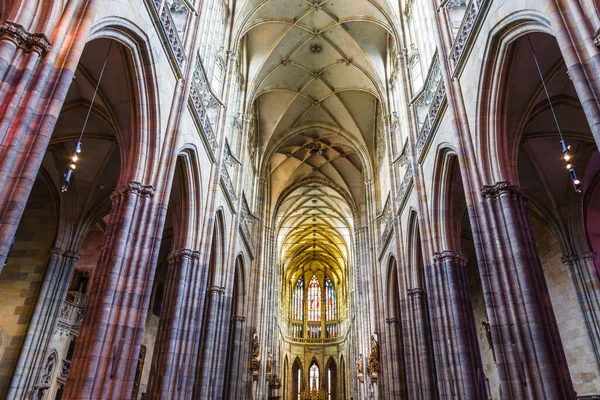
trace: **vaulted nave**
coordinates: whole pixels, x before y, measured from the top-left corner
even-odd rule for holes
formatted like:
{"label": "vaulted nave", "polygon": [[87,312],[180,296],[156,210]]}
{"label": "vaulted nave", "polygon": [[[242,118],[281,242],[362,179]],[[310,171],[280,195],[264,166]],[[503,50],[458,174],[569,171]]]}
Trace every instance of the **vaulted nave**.
{"label": "vaulted nave", "polygon": [[591,0],[0,0],[0,398],[24,400],[118,399],[348,400],[369,399],[591,400],[600,398],[600,101],[600,4]]}

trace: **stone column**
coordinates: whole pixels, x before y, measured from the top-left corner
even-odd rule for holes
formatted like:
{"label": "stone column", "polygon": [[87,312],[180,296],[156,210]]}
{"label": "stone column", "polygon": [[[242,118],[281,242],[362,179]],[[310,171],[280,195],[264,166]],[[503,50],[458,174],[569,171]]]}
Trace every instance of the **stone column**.
{"label": "stone column", "polygon": [[407,398],[406,375],[406,369],[404,359],[404,346],[402,338],[402,331],[399,319],[394,317],[386,319],[389,340],[387,341],[389,349],[390,349],[388,359],[391,365],[386,374],[389,378],[390,386],[389,391],[392,398]]}
{"label": "stone column", "polygon": [[575,399],[575,396],[543,272],[526,209],[526,198],[519,189],[505,181],[492,185],[485,185],[481,191],[484,199],[477,209],[479,222],[473,231],[478,252],[479,264],[487,311],[489,317],[503,398]]}
{"label": "stone column", "polygon": [[228,349],[227,369],[225,378],[225,394],[224,399],[246,399],[248,393],[243,393],[245,379],[242,378],[243,374],[247,374],[248,369],[244,369],[244,363],[242,357],[244,353],[242,348],[245,328],[246,317],[242,316],[234,316],[231,320],[231,329],[229,345],[230,349]]}
{"label": "stone column", "polygon": [[34,394],[35,388],[48,351],[48,346],[55,328],[59,313],[65,299],[74,266],[79,257],[77,253],[65,252],[59,248],[51,248],[50,257],[40,291],[28,328],[11,382],[7,397],[11,399],[30,399]]}
{"label": "stone column", "polygon": [[199,344],[200,331],[202,326],[199,320],[201,299],[205,292],[204,271],[199,267],[200,252],[183,249],[171,253],[168,257],[168,266],[165,295],[165,302],[162,309],[156,340],[147,393],[149,399],[186,399],[192,397]]}
{"label": "stone column", "polygon": [[583,11],[581,1],[557,0],[544,0],[548,16],[551,22],[554,33],[567,67],[569,76],[574,86],[586,116],[598,148],[600,149],[600,76],[597,72],[600,68],[600,51],[597,47],[600,43],[598,32],[590,25],[589,16]]}
{"label": "stone column", "polygon": [[426,278],[429,296],[429,301],[438,383],[441,399],[486,399],[486,391],[484,382],[483,371],[469,287],[469,281],[467,271],[467,259],[463,254],[451,251],[446,251],[439,253],[434,253],[434,265],[426,270]]}
{"label": "stone column", "polygon": [[407,330],[408,344],[405,348],[407,352],[406,359],[410,360],[408,364],[408,388],[409,398],[422,399],[430,399],[437,398],[437,385],[435,377],[435,370],[431,342],[430,329],[428,316],[426,292],[420,288],[415,288],[407,290],[408,300],[407,298],[408,314],[402,314],[407,316],[407,320],[404,325]]}
{"label": "stone column", "polygon": [[580,255],[572,255],[563,257],[562,261],[568,268],[577,292],[578,301],[584,322],[585,322],[590,340],[591,346],[595,354],[596,365],[600,371],[600,284],[595,263],[596,257],[595,252],[586,252]]}
{"label": "stone column", "polygon": [[96,270],[87,308],[72,363],[63,399],[118,398],[125,399],[131,396],[150,298],[160,242],[160,236],[167,208],[152,201],[156,189],[151,186],[145,186],[137,182],[130,182],[111,194],[112,208],[101,254]]}
{"label": "stone column", "polygon": [[226,355],[218,353],[222,337],[222,323],[223,315],[230,315],[224,309],[224,299],[225,287],[213,286],[208,288],[206,302],[207,308],[202,323],[203,332],[201,338],[200,356],[196,371],[196,387],[194,398],[205,399],[220,399],[223,393],[218,390],[224,380],[223,371],[218,371],[219,358],[224,358]]}
{"label": "stone column", "polygon": [[[0,22],[0,103],[3,107],[0,117],[0,189],[0,272],[3,266],[51,137],[74,74],[78,62],[88,37],[96,10],[97,0],[83,1],[75,0],[67,3],[62,10],[38,21],[35,12],[45,8],[34,2],[13,2],[12,7],[38,7],[14,13],[18,20]],[[41,30],[52,26],[56,27],[49,33],[53,39],[52,45],[45,34],[27,31],[37,29],[33,24],[41,25]]]}

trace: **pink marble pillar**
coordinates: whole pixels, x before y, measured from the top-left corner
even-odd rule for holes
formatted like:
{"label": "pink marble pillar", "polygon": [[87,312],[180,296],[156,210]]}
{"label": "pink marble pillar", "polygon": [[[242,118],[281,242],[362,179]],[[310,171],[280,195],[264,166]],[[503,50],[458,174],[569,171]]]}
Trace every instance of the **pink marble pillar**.
{"label": "pink marble pillar", "polygon": [[520,189],[504,181],[493,185],[486,185],[482,190],[483,200],[477,208],[480,222],[473,230],[478,254],[480,271],[503,396],[508,398],[574,399],[575,395],[560,338],[539,256],[535,244],[526,208],[526,199]]}
{"label": "pink marble pillar", "polygon": [[465,256],[452,250],[434,254],[434,263],[431,268],[427,268],[427,281],[435,356],[440,398],[445,399],[486,399],[485,382],[471,300],[467,270],[467,260]]}
{"label": "pink marble pillar", "polygon": [[407,313],[402,314],[407,316],[407,320],[404,326],[407,330],[408,340],[404,340],[407,344],[405,349],[407,362],[407,378],[409,398],[419,398],[428,399],[437,398],[437,386],[431,341],[431,334],[427,304],[427,299],[425,291],[420,288],[408,289],[408,297],[407,302],[408,308]]}
{"label": "pink marble pillar", "polygon": [[202,299],[205,293],[205,274],[200,267],[200,252],[184,249],[171,253],[168,258],[169,263],[166,282],[165,301],[162,307],[147,393],[149,399],[187,399],[192,397],[194,384],[194,375],[197,362],[201,324],[199,320],[201,313],[200,307],[203,303]]}
{"label": "pink marble pillar", "polygon": [[125,399],[131,396],[150,298],[160,242],[160,236],[166,213],[166,207],[153,202],[154,188],[135,182],[130,182],[112,193],[111,197],[113,204],[101,254],[96,270],[95,283],[91,289],[88,308],[85,315],[64,393],[63,399]]}

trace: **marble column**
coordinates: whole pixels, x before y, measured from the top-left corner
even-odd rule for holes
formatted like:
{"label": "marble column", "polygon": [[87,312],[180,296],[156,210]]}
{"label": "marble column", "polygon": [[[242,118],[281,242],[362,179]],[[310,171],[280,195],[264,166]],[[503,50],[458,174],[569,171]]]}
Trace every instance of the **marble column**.
{"label": "marble column", "polygon": [[225,399],[246,399],[248,393],[243,393],[245,380],[241,377],[248,372],[248,369],[244,370],[244,360],[241,358],[244,353],[242,346],[244,342],[246,317],[242,316],[234,316],[231,320],[231,331],[229,344],[230,348],[227,353],[228,356],[226,370],[226,375]]}
{"label": "marble column", "polygon": [[386,375],[389,377],[389,392],[392,398],[407,398],[406,369],[404,359],[404,346],[402,338],[402,331],[399,318],[394,317],[385,319],[389,338],[388,340],[389,356],[388,358],[390,365]]}
{"label": "marble column", "polygon": [[223,387],[224,376],[218,368],[219,359],[226,356],[219,353],[220,344],[223,339],[222,324],[223,316],[230,314],[224,309],[225,299],[225,287],[211,286],[207,290],[206,309],[202,323],[202,333],[200,345],[200,356],[196,371],[196,388],[194,394],[194,398],[203,399],[220,399],[223,393],[218,389]]}
{"label": "marble column", "polygon": [[434,263],[426,272],[427,289],[429,296],[429,303],[439,391],[441,399],[486,399],[485,379],[483,375],[483,370],[470,294],[467,267],[467,259],[463,254],[452,251],[446,251],[439,253],[434,253]]}
{"label": "marble column", "polygon": [[95,271],[94,284],[91,288],[88,307],[82,325],[64,394],[63,399],[84,399],[129,398],[132,392],[154,277],[162,229],[166,213],[166,206],[156,204],[153,200],[155,189],[137,182],[131,182],[115,190],[111,196],[112,208],[99,261]]}
{"label": "marble column", "polygon": [[557,0],[544,0],[546,7],[546,14],[550,20],[557,41],[568,70],[568,74],[574,86],[598,148],[600,149],[600,76],[597,72],[600,68],[600,41],[596,27],[591,26],[588,13],[592,10],[583,10],[581,1]]}
{"label": "marble column", "polygon": [[36,303],[13,375],[7,397],[11,399],[30,399],[34,394],[36,385],[48,351],[48,347],[58,319],[60,310],[64,302],[74,267],[79,257],[77,253],[65,252],[59,248],[51,248],[50,256],[46,271]]}
{"label": "marble column", "polygon": [[[66,3],[63,9],[37,21],[33,17],[32,9],[22,10],[12,10],[17,21],[3,21],[0,25],[0,102],[2,109],[0,116],[0,189],[0,273],[3,266],[51,137],[91,28],[98,0],[74,0]],[[25,2],[6,3],[8,9],[33,6]],[[37,24],[52,37],[53,43],[42,33],[35,32]]]}
{"label": "marble column", "polygon": [[562,257],[562,261],[568,268],[577,292],[577,297],[583,319],[586,325],[591,346],[595,354],[595,358],[598,369],[600,370],[600,284],[596,264],[596,256],[594,252],[586,252],[579,255],[571,255]]}
{"label": "marble column", "polygon": [[408,375],[407,381],[409,398],[420,399],[432,399],[438,397],[434,363],[431,342],[431,333],[427,305],[427,297],[425,291],[421,288],[414,288],[407,291],[407,299],[408,313],[402,315],[407,315],[407,320],[404,326],[408,333],[406,352]]}
{"label": "marble column", "polygon": [[200,252],[183,249],[172,252],[168,257],[168,266],[165,295],[155,345],[147,393],[149,399],[187,399],[192,397],[199,345],[200,332],[202,326],[199,320],[201,313],[200,307],[205,291],[205,272],[200,267]]}
{"label": "marble column", "polygon": [[496,357],[501,387],[504,398],[574,399],[575,395],[552,307],[540,259],[536,248],[526,207],[526,198],[519,188],[504,181],[492,185],[485,185],[481,191],[484,200],[477,206],[478,224],[472,226],[478,254],[480,273]]}

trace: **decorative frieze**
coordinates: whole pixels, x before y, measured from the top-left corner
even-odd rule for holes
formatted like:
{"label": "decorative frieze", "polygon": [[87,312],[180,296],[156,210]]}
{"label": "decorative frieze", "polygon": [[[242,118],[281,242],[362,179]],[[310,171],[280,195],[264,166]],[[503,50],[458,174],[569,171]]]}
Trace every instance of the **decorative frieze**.
{"label": "decorative frieze", "polygon": [[[161,24],[170,47],[179,66],[182,68],[187,58],[186,56],[184,47],[176,25],[171,14],[171,9],[166,1],[163,2],[159,1],[153,1],[154,4],[157,10]],[[158,9],[162,4],[162,8]]]}
{"label": "decorative frieze", "polygon": [[240,224],[240,230],[242,233],[243,238],[248,245],[253,252],[254,250],[254,245],[253,236],[255,224],[258,218],[252,214],[248,205],[245,195],[242,195]]}
{"label": "decorative frieze", "polygon": [[181,250],[177,250],[170,253],[167,258],[169,262],[172,262],[177,261],[183,258],[186,258],[192,260],[196,260],[200,259],[200,252],[187,249],[179,249]]}
{"label": "decorative frieze", "polygon": [[413,171],[412,166],[409,166],[405,174],[399,189],[398,194],[396,200],[396,207],[399,213],[405,203],[410,188],[413,182]]}
{"label": "decorative frieze", "polygon": [[22,25],[9,21],[5,21],[0,24],[0,40],[9,40],[14,43],[18,47],[22,49],[26,52],[35,52],[44,57],[51,48],[50,40],[43,34],[33,33],[28,33]]}
{"label": "decorative frieze", "polygon": [[430,103],[426,118],[420,130],[417,145],[417,152],[420,158],[423,151],[432,138],[434,130],[441,114],[441,111],[446,101],[446,88],[443,79],[439,79],[436,88],[435,92]]}
{"label": "decorative frieze", "polygon": [[227,195],[232,202],[237,202],[237,196],[235,192],[235,189],[228,171],[225,165],[222,165],[221,172],[221,182],[225,189]]}
{"label": "decorative frieze", "polygon": [[461,25],[459,29],[450,52],[449,57],[453,67],[456,69],[462,57],[467,51],[466,51],[471,40],[471,38],[482,18],[487,7],[491,2],[491,0],[471,0],[468,5]]}

